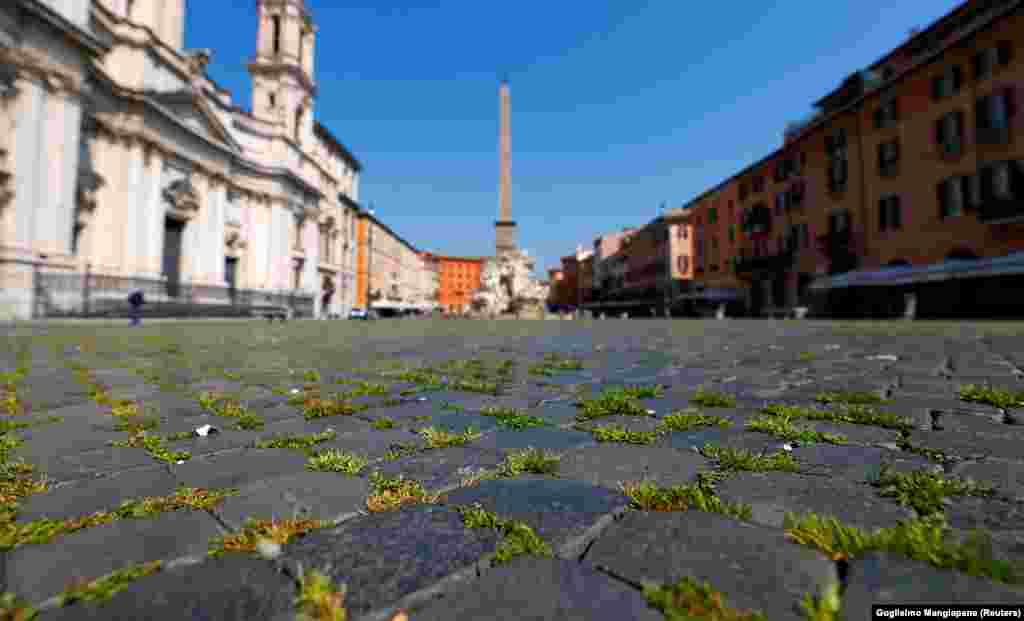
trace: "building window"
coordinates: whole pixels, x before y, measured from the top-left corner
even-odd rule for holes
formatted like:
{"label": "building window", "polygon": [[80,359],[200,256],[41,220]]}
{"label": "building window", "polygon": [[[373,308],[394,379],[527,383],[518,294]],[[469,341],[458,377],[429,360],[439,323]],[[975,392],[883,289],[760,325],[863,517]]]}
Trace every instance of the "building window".
{"label": "building window", "polygon": [[272,22],[273,54],[279,54],[281,50],[281,17],[276,15],[271,18]]}
{"label": "building window", "polygon": [[744,182],[739,185],[738,194],[738,198],[741,202],[745,200],[748,196],[750,192],[749,193],[749,188],[748,183]]}
{"label": "building window", "polygon": [[973,59],[974,77],[979,80],[988,78],[995,74],[998,68],[1009,64],[1011,58],[1012,48],[1010,41],[1003,41],[994,47],[988,48],[977,53]]}
{"label": "building window", "polygon": [[894,97],[875,110],[874,115],[874,124],[877,129],[882,129],[890,127],[898,121],[898,114],[897,99]]}
{"label": "building window", "polygon": [[717,221],[717,208],[715,207],[709,208],[708,219],[709,224],[715,224]]}
{"label": "building window", "polygon": [[272,93],[271,92],[268,96],[268,101],[270,109],[271,108],[276,108],[276,94]]}
{"label": "building window", "polygon": [[719,257],[719,249],[718,240],[716,236],[710,240],[711,242],[710,267],[711,271],[717,271],[718,267]]}
{"label": "building window", "polygon": [[753,178],[753,193],[759,193],[763,191],[765,185],[764,178],[761,174]]}
{"label": "building window", "polygon": [[728,229],[728,237],[730,244],[734,244],[736,240],[736,224],[731,224]]}
{"label": "building window", "polygon": [[798,225],[800,241],[801,248],[808,248],[810,245],[810,240],[809,227],[807,223],[802,223]]}
{"label": "building window", "polygon": [[901,228],[901,215],[900,198],[896,195],[885,197],[879,200],[879,231],[885,231],[891,229],[895,230]]}
{"label": "building window", "polygon": [[1008,88],[997,93],[978,99],[976,103],[976,122],[978,141],[984,143],[1003,143],[1008,137],[1009,120],[1014,110],[1013,91]]}
{"label": "building window", "polygon": [[848,171],[848,147],[846,130],[841,128],[833,134],[826,137],[826,153],[829,159],[828,170],[830,192],[837,193],[845,191],[847,183]]}
{"label": "building window", "polygon": [[941,218],[955,217],[963,214],[969,198],[968,189],[969,184],[966,178],[961,176],[954,176],[940,183],[938,187],[938,195],[940,207],[940,214]]}
{"label": "building window", "polygon": [[780,192],[775,195],[775,214],[783,214],[786,209],[786,195],[784,192]]}
{"label": "building window", "polygon": [[848,210],[845,209],[829,214],[829,230],[831,234],[837,234],[847,232],[850,227],[850,214]]}
{"label": "building window", "polygon": [[81,240],[85,227],[83,224],[77,222],[73,225],[71,244],[71,255],[78,255],[80,247]]}
{"label": "building window", "polygon": [[898,140],[892,140],[878,144],[878,159],[879,175],[883,177],[890,177],[898,173],[899,153],[899,144]]}
{"label": "building window", "polygon": [[934,100],[940,100],[952,96],[960,91],[962,84],[962,70],[958,65],[948,67],[943,74],[933,78],[932,87],[932,95]]}
{"label": "building window", "polygon": [[1013,169],[1013,162],[1003,161],[982,167],[980,171],[980,198],[985,201],[993,200],[998,201],[1015,200],[1018,194],[1022,194],[1019,179],[1015,179],[1016,175]]}
{"label": "building window", "polygon": [[950,155],[956,155],[960,153],[962,148],[963,126],[963,119],[964,115],[962,111],[952,111],[936,121],[935,129],[936,135],[936,141],[943,153]]}

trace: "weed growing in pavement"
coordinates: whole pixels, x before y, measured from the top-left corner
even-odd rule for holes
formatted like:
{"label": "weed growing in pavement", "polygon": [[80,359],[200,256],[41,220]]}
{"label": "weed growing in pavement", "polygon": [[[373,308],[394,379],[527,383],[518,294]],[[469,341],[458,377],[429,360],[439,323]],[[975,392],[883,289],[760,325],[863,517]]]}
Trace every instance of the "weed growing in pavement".
{"label": "weed growing in pavement", "polygon": [[392,419],[386,417],[382,417],[374,421],[371,426],[377,430],[388,430],[392,429],[396,427],[396,422]]}
{"label": "weed growing in pavement", "polygon": [[492,395],[497,395],[499,391],[499,385],[495,382],[477,379],[459,379],[449,384],[449,389],[458,391],[478,393]]}
{"label": "weed growing in pavement", "polygon": [[137,434],[141,432],[154,430],[159,427],[160,422],[159,418],[152,416],[139,416],[137,417],[130,417],[119,421],[115,426],[115,430],[121,432],[127,432],[131,434]]}
{"label": "weed growing in pavement", "polygon": [[169,464],[173,464],[191,459],[191,453],[184,451],[171,451],[166,448],[165,443],[165,439],[159,436],[148,434],[144,431],[132,434],[127,440],[119,441],[114,441],[110,443],[111,446],[124,448],[142,448],[155,459]]}
{"label": "weed growing in pavement", "polygon": [[885,399],[873,392],[821,392],[815,398],[816,401],[823,404],[868,405],[873,404],[885,403]]}
{"label": "weed growing in pavement", "polygon": [[385,453],[384,460],[387,461],[393,461],[415,454],[419,451],[419,447],[413,443],[394,443],[389,446],[389,450]]}
{"label": "weed growing in pavement", "polygon": [[761,612],[743,611],[732,608],[727,602],[725,596],[715,590],[707,583],[702,584],[687,575],[674,585],[645,585],[642,594],[650,606],[662,612],[668,621],[688,621],[692,619],[706,619],[710,621],[768,621]]}
{"label": "weed growing in pavement", "polygon": [[833,582],[824,588],[821,594],[817,596],[807,593],[801,603],[801,607],[808,621],[839,621],[843,620],[842,609],[842,587],[837,582]]}
{"label": "weed growing in pavement", "polygon": [[1019,407],[1024,407],[1024,392],[1020,392],[1014,393],[1010,391],[989,386],[981,386],[970,384],[959,387],[959,397],[962,401],[987,404],[998,408],[1005,409]]}
{"label": "weed growing in pavement", "polygon": [[706,391],[700,387],[690,401],[700,406],[713,408],[717,407],[724,408],[731,408],[736,407],[737,403],[736,399],[731,395],[725,393],[710,391]]}
{"label": "weed growing in pavement", "polygon": [[320,418],[342,415],[351,415],[369,408],[364,404],[356,405],[344,401],[333,399],[324,399],[313,397],[305,400],[303,404],[303,409],[305,420],[312,420]]}
{"label": "weed growing in pavement", "polygon": [[134,565],[111,573],[98,579],[70,586],[59,597],[59,606],[66,606],[77,601],[94,602],[106,601],[121,591],[126,590],[133,581],[156,573],[162,569],[162,561],[154,561],[147,563]]}
{"label": "weed growing in pavement", "polygon": [[0,594],[0,619],[7,621],[33,621],[38,618],[38,611],[27,602],[21,599],[14,594],[15,593],[4,593]]}
{"label": "weed growing in pavement", "polygon": [[580,411],[575,417],[577,421],[584,422],[598,418],[618,415],[623,416],[652,416],[635,397],[631,396],[621,389],[609,389],[600,394],[596,399],[579,399],[574,404]]}
{"label": "weed growing in pavement", "polygon": [[774,416],[779,416],[790,420],[797,419],[828,421],[878,427],[903,431],[908,431],[917,427],[911,419],[900,417],[890,413],[876,411],[869,406],[854,404],[845,404],[839,403],[836,410],[822,410],[779,404],[770,404],[763,408],[761,412]]}
{"label": "weed growing in pavement", "polygon": [[467,528],[489,529],[498,531],[502,536],[502,540],[497,547],[493,559],[494,564],[498,565],[507,563],[518,556],[527,555],[537,556],[543,558],[553,558],[553,552],[550,546],[539,537],[533,529],[524,522],[500,519],[496,514],[484,510],[479,502],[469,506],[454,507],[460,513]]}
{"label": "weed growing in pavement", "polygon": [[753,509],[748,505],[729,503],[720,499],[715,492],[709,480],[703,479],[694,484],[660,488],[650,481],[646,481],[620,484],[623,493],[631,498],[633,507],[645,511],[683,511],[692,509],[707,512],[717,513],[742,520],[750,520]]}
{"label": "weed growing in pavement", "polygon": [[801,515],[787,514],[784,521],[787,539],[806,546],[816,548],[834,560],[851,560],[873,552],[883,552],[928,563],[937,568],[954,570],[1008,584],[1024,584],[1024,568],[1021,564],[993,557],[991,536],[986,533],[975,531],[962,540],[958,539],[941,513],[903,522],[893,527],[879,529],[871,533],[843,523],[833,517],[824,517],[811,513]]}
{"label": "weed growing in pavement", "polygon": [[700,427],[718,427],[723,429],[732,427],[733,423],[731,420],[716,416],[702,414],[692,409],[677,411],[665,416],[659,425],[659,429],[664,432],[671,431],[684,432]]}
{"label": "weed growing in pavement", "polygon": [[489,406],[481,409],[480,414],[484,416],[493,417],[499,425],[505,428],[516,430],[523,430],[528,428],[546,426],[552,424],[544,418],[526,414],[526,411],[518,408],[504,408]]}
{"label": "weed growing in pavement", "polygon": [[261,441],[257,443],[256,448],[264,449],[269,448],[279,448],[286,449],[307,450],[311,449],[317,445],[334,439],[337,435],[335,431],[331,430],[327,430],[323,432],[306,436],[296,435],[275,437],[268,440]]}
{"label": "weed growing in pavement", "polygon": [[389,394],[389,389],[388,385],[380,383],[373,383],[361,381],[356,384],[356,387],[341,394],[339,398],[347,400],[349,399],[367,396],[385,396]]}
{"label": "weed growing in pavement", "polygon": [[295,603],[298,610],[297,621],[347,621],[348,617],[347,611],[344,606],[344,600],[347,593],[346,585],[336,586],[325,576],[317,571],[304,572],[298,581],[299,593]]}
{"label": "weed growing in pavement", "polygon": [[22,545],[50,543],[63,536],[88,528],[111,523],[121,519],[140,519],[151,518],[161,514],[187,509],[194,510],[212,510],[226,498],[237,494],[238,490],[230,489],[213,491],[194,488],[180,488],[175,494],[168,496],[137,499],[126,501],[113,511],[103,511],[71,519],[59,520],[46,518],[30,522],[20,523],[12,521],[0,522],[0,549],[11,549]]}
{"label": "weed growing in pavement", "polygon": [[808,352],[803,352],[799,354],[798,359],[800,361],[804,361],[804,362],[816,360],[818,356],[815,352],[806,351]]}
{"label": "weed growing in pavement", "polygon": [[456,434],[445,430],[432,427],[417,430],[418,435],[424,438],[429,448],[444,448],[465,445],[480,438],[481,434],[472,427],[469,428],[461,434]]}
{"label": "weed growing in pavement", "polygon": [[496,475],[504,477],[512,477],[527,473],[546,475],[556,474],[561,457],[557,454],[542,451],[533,447],[529,447],[520,451],[509,454],[499,467]]}
{"label": "weed growing in pavement", "polygon": [[596,440],[603,443],[610,442],[644,445],[655,443],[659,435],[657,432],[644,432],[627,430],[623,425],[614,425],[596,426],[590,430],[591,433]]}
{"label": "weed growing in pavement", "polygon": [[564,357],[556,353],[552,353],[544,356],[542,362],[537,364],[531,365],[528,370],[528,374],[548,377],[552,377],[564,372],[581,370],[585,367],[582,361],[573,357]]}
{"label": "weed growing in pavement", "polygon": [[299,537],[303,536],[311,531],[327,527],[331,523],[320,520],[303,519],[265,520],[249,519],[238,532],[228,536],[213,539],[210,543],[208,554],[212,557],[218,557],[228,553],[256,553],[258,543],[263,540],[269,541],[279,545],[284,545]]}
{"label": "weed growing in pavement", "polygon": [[401,405],[402,401],[397,398],[390,398],[385,400],[380,404],[384,407],[395,407]]}
{"label": "weed growing in pavement", "polygon": [[351,475],[357,475],[368,465],[369,460],[361,456],[336,449],[329,449],[310,455],[307,464],[307,469],[314,471],[327,472],[336,472]]}
{"label": "weed growing in pavement", "polygon": [[800,465],[790,453],[784,451],[780,451],[770,455],[758,454],[747,450],[716,446],[708,443],[700,451],[703,456],[716,461],[720,470],[726,472],[748,471],[753,472],[766,472],[770,471],[797,472],[801,470]]}
{"label": "weed growing in pavement", "polygon": [[912,507],[920,517],[943,512],[949,498],[966,496],[991,497],[995,495],[995,489],[989,486],[953,478],[948,478],[938,473],[922,470],[906,473],[892,471],[888,465],[883,466],[877,478],[870,483],[880,489],[879,496],[895,499],[900,505]]}
{"label": "weed growing in pavement", "polygon": [[463,412],[466,410],[465,406],[458,404],[452,403],[445,401],[441,404],[440,409],[443,411],[448,411]]}
{"label": "weed growing in pavement", "polygon": [[405,506],[415,504],[436,502],[438,495],[429,495],[421,483],[410,479],[406,479],[403,474],[396,477],[388,477],[378,472],[370,474],[370,483],[373,491],[366,501],[367,509],[372,512],[380,512],[392,510]]}
{"label": "weed growing in pavement", "polygon": [[745,428],[750,431],[754,431],[767,434],[780,439],[803,443],[827,443],[839,445],[847,443],[847,439],[840,434],[835,434],[824,432],[819,432],[808,426],[794,424],[790,418],[778,416],[766,416],[757,418],[748,421]]}
{"label": "weed growing in pavement", "polygon": [[310,370],[305,372],[302,376],[303,381],[312,383],[321,382],[321,377],[320,373],[314,370]]}
{"label": "weed growing in pavement", "polygon": [[909,440],[909,436],[904,436],[898,443],[898,447],[904,451],[921,456],[937,464],[947,464],[955,462],[956,458],[945,454],[942,450],[915,445]]}

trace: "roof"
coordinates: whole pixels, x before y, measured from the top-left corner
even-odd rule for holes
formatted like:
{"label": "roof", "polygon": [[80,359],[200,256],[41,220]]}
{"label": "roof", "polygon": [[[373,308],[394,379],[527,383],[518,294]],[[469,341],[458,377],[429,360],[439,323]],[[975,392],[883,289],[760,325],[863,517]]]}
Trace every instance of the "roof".
{"label": "roof", "polygon": [[420,254],[420,250],[399,235],[392,229],[374,216],[364,209],[359,209],[357,214],[361,217],[366,217],[391,236],[411,250],[416,254]]}
{"label": "roof", "polygon": [[342,143],[323,125],[318,120],[314,124],[314,134],[325,141],[332,151],[337,154],[349,163],[356,172],[362,172],[362,165]]}

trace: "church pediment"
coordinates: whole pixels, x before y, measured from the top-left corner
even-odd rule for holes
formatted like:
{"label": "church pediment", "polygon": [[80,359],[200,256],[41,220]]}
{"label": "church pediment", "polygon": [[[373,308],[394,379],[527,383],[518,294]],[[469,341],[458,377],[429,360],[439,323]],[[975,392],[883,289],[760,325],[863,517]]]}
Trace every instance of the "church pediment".
{"label": "church pediment", "polygon": [[213,142],[221,144],[234,151],[241,152],[241,146],[233,137],[202,96],[190,91],[180,91],[175,93],[151,95],[152,100],[166,110],[189,130]]}

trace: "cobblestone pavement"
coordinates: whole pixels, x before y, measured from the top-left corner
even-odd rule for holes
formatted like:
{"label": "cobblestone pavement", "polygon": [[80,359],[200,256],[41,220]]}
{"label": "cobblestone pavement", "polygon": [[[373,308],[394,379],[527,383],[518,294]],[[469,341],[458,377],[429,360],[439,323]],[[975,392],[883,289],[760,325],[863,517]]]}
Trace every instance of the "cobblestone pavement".
{"label": "cobblestone pavement", "polygon": [[346,322],[163,324],[145,326],[35,325],[1,329],[0,335],[0,619],[77,619],[295,619],[299,613],[328,620],[342,602],[349,619],[389,619],[402,610],[414,621],[480,619],[659,619],[691,614],[719,619],[803,619],[865,618],[871,603],[1024,602],[1024,347],[1024,324],[840,324],[786,321],[406,322]]}

